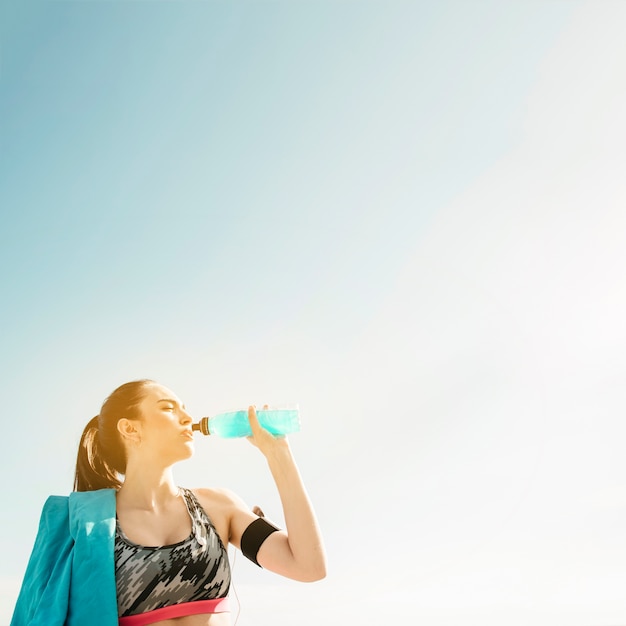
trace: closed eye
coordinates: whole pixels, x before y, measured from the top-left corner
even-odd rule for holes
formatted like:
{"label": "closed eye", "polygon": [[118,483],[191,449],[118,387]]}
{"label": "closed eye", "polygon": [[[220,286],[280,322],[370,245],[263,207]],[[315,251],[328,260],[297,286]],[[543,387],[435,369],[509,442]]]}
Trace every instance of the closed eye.
{"label": "closed eye", "polygon": [[[164,410],[174,410],[178,403],[170,399],[163,399],[158,401],[158,403],[163,403],[163,406]],[[184,410],[185,410],[185,406],[184,404],[180,406]]]}

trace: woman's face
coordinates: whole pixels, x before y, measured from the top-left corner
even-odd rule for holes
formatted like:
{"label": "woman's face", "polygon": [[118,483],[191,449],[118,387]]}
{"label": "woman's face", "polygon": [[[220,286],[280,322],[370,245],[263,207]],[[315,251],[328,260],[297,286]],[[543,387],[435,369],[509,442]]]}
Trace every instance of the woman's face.
{"label": "woman's face", "polygon": [[192,428],[192,418],[186,411],[183,403],[172,391],[165,387],[155,383],[148,386],[145,391],[145,396],[138,406],[141,419],[135,422],[139,437],[139,448],[146,453],[167,462],[173,462],[191,457],[194,450]]}

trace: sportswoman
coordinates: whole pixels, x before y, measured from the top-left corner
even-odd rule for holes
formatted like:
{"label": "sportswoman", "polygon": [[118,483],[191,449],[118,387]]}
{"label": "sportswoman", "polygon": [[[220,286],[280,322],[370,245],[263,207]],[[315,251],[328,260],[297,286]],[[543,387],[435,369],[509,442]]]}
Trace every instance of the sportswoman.
{"label": "sportswoman", "polygon": [[326,557],[320,530],[286,437],[274,437],[259,425],[254,406],[249,408],[248,415],[253,435],[249,439],[264,454],[281,498],[286,529],[282,531],[265,519],[259,509],[252,510],[238,497],[226,489],[178,487],[173,477],[172,465],[193,455],[192,418],[179,398],[169,389],[149,379],[123,384],[106,399],[99,414],[88,423],[82,435],[77,458],[74,491],[69,497],[51,496],[46,503],[11,625],[35,624],[60,625],[142,626],[150,623],[165,626],[229,626],[229,592],[231,577],[227,548],[230,542],[260,567],[297,581],[318,581],[326,575]]}

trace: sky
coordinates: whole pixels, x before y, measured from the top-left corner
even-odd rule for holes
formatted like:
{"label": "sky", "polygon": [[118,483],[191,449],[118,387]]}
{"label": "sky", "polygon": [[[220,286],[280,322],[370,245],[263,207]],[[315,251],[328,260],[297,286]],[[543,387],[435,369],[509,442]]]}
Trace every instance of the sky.
{"label": "sky", "polygon": [[[314,585],[287,581],[253,566],[232,549],[237,626],[410,623],[434,626],[624,626],[626,571],[626,461],[623,455],[626,359],[626,210],[626,44],[623,37],[626,3],[608,0],[275,1],[23,0],[0,7],[0,389],[4,411],[1,464],[3,474],[0,549],[0,625],[8,625],[46,496],[70,492],[79,434],[110,391],[125,381],[151,377],[173,389],[197,417],[253,404],[299,403],[303,429],[289,438],[324,535],[329,561],[328,577]],[[174,469],[180,485],[228,487],[281,523],[280,502],[264,459],[248,442],[198,438],[195,457]]]}

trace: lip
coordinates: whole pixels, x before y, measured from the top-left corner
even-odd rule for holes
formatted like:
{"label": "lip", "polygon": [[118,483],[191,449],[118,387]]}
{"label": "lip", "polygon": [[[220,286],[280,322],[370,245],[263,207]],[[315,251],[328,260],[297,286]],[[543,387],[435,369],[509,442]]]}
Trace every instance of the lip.
{"label": "lip", "polygon": [[193,440],[193,435],[192,431],[188,430],[185,431],[181,433],[181,437],[182,436],[191,440]]}

